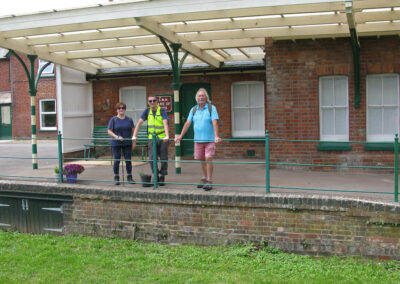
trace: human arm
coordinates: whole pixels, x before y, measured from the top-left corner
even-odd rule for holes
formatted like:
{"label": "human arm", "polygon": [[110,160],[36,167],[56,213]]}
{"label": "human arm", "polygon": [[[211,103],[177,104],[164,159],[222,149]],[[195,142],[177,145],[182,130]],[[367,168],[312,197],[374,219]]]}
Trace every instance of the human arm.
{"label": "human arm", "polygon": [[214,120],[212,120],[213,127],[214,129],[215,143],[218,143],[222,141],[220,137],[219,136],[218,120],[216,119]]}
{"label": "human arm", "polygon": [[167,119],[163,119],[163,124],[164,128],[165,136],[163,140],[164,142],[168,142],[169,138],[168,120]]}
{"label": "human arm", "polygon": [[123,141],[123,137],[121,136],[116,135],[111,129],[108,129],[107,131],[110,136],[117,140],[122,141]]}
{"label": "human arm", "polygon": [[135,127],[133,132],[132,139],[132,148],[134,149],[136,146],[137,139],[137,135],[140,129],[140,128],[144,121],[142,118],[140,118],[136,126],[136,129]]}
{"label": "human arm", "polygon": [[180,135],[179,136],[175,138],[175,143],[179,143],[182,139],[185,134],[189,128],[192,122],[193,121],[187,120],[184,125]]}

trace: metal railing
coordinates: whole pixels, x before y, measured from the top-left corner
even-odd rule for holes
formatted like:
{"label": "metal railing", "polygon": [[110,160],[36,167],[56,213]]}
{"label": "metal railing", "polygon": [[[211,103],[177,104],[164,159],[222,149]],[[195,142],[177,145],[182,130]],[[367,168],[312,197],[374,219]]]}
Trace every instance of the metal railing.
{"label": "metal railing", "polygon": [[[265,143],[265,160],[259,161],[244,162],[226,161],[213,161],[204,163],[239,165],[265,165],[265,185],[229,184],[213,184],[213,186],[224,187],[264,188],[267,195],[273,189],[303,190],[329,192],[369,193],[378,194],[394,194],[394,202],[398,202],[398,183],[399,161],[398,155],[399,147],[399,141],[398,134],[395,135],[394,142],[394,162],[393,167],[387,166],[368,166],[342,165],[303,163],[275,162],[271,161],[271,157],[270,152],[272,143],[318,143],[326,141],[314,140],[275,139],[271,139],[267,130],[265,138],[241,139],[223,139],[223,142],[258,142]],[[271,167],[279,168],[284,166],[297,167],[314,167],[337,168],[381,169],[388,170],[393,170],[394,174],[394,188],[393,192],[377,191],[355,190],[349,189],[349,190],[329,188],[314,188],[298,187],[278,186],[271,184]],[[58,142],[58,157],[40,158],[36,159],[54,159],[58,160],[58,167],[60,171],[58,178],[43,177],[35,176],[0,175],[0,177],[23,178],[38,178],[50,180],[57,180],[61,183],[64,182],[62,169],[64,161],[72,161],[80,158],[68,158],[64,157],[61,151],[63,141],[68,140],[93,140],[97,138],[67,138],[58,133],[57,144]],[[154,172],[152,184],[154,189],[157,189],[159,185],[158,176],[158,171],[157,162],[161,162],[176,163],[176,160],[157,161],[157,155],[153,153],[153,172]],[[80,179],[79,180],[91,182],[107,182],[111,183],[115,180],[99,179]],[[165,182],[165,184],[178,185],[198,185],[198,183],[172,182]],[[1,156],[0,159],[30,159],[32,158]],[[156,153],[156,136],[153,134],[153,149],[147,149]],[[359,144],[372,143],[363,141],[349,141],[345,143]],[[179,163],[201,163],[201,161],[180,160]],[[147,159],[131,159],[132,162],[151,162]],[[88,159],[85,160],[109,161],[111,162],[115,159],[98,159],[94,158]],[[50,138],[38,138],[38,140],[45,140]],[[121,163],[122,172],[124,170],[123,163]],[[143,182],[135,182],[139,184],[143,184]],[[183,139],[187,141],[192,139]],[[105,138],[98,138],[103,140]]]}

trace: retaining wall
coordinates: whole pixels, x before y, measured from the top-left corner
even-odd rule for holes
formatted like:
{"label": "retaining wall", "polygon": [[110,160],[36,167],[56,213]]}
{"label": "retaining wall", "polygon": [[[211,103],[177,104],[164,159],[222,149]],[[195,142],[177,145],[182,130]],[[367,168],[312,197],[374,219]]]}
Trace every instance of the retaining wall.
{"label": "retaining wall", "polygon": [[345,255],[360,256],[384,259],[400,259],[400,206],[395,203],[376,202],[349,198],[336,198],[316,195],[312,196],[281,194],[252,194],[214,191],[206,193],[198,190],[144,189],[116,187],[90,186],[8,181],[0,181],[0,192],[16,192],[69,195],[73,196],[73,202],[63,202],[64,220],[64,233],[107,237],[112,236],[172,244],[227,245],[234,243],[267,241],[271,245],[287,252],[306,254],[317,256],[326,255]]}

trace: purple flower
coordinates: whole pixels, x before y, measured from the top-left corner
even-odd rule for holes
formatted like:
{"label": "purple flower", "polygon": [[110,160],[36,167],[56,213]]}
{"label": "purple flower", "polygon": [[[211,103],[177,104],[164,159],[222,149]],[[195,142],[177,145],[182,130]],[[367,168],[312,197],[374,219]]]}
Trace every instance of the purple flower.
{"label": "purple flower", "polygon": [[82,173],[85,169],[82,165],[78,164],[68,164],[64,166],[63,174],[65,175],[74,173],[78,174]]}

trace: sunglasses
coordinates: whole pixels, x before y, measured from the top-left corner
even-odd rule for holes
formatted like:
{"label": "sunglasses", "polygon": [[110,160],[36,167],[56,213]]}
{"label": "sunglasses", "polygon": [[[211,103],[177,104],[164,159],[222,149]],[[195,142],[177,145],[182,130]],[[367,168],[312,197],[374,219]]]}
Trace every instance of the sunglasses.
{"label": "sunglasses", "polygon": [[156,99],[152,99],[154,100],[148,100],[148,102],[153,103],[151,102],[156,102]]}
{"label": "sunglasses", "polygon": [[119,107],[117,108],[118,110],[123,109],[127,109],[124,107]]}

